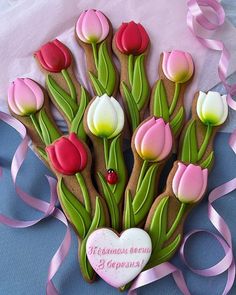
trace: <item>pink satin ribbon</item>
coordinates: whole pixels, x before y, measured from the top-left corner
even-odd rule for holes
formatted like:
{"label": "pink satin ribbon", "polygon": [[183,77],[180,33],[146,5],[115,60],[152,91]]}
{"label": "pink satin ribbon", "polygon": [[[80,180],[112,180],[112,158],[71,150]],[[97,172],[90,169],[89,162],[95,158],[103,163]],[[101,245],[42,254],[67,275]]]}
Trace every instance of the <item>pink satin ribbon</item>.
{"label": "pink satin ribbon", "polygon": [[[13,157],[11,168],[11,173],[14,186],[18,196],[27,204],[33,208],[40,211],[44,213],[42,217],[38,219],[29,221],[23,221],[10,218],[0,213],[0,223],[1,223],[14,228],[26,228],[34,225],[38,223],[49,216],[52,216],[60,221],[65,224],[66,228],[66,233],[64,238],[58,249],[54,255],[51,261],[49,266],[46,287],[46,295],[58,295],[58,292],[53,283],[52,280],[61,265],[68,253],[70,248],[71,240],[71,235],[69,226],[66,218],[62,211],[55,206],[58,200],[57,196],[56,187],[56,180],[51,177],[47,176],[50,188],[50,202],[43,201],[31,196],[22,190],[16,184],[16,179],[21,166],[25,160],[30,140],[27,134],[26,129],[23,124],[11,116],[0,111],[0,119],[15,129],[21,136],[22,140],[15,153]],[[1,171],[2,174],[2,168]]]}

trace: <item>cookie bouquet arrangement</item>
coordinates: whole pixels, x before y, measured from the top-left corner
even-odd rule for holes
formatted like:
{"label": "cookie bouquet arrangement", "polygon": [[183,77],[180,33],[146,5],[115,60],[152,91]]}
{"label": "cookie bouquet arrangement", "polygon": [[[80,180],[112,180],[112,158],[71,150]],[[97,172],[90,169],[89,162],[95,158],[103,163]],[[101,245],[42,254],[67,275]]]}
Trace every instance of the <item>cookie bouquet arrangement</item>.
{"label": "cookie bouquet arrangement", "polygon": [[[109,284],[121,290],[129,289],[133,282],[141,273],[171,259],[181,245],[184,221],[190,212],[202,199],[207,188],[208,176],[214,161],[214,138],[218,129],[227,120],[228,110],[226,96],[210,91],[206,93],[201,90],[197,91],[193,99],[191,117],[187,120],[185,115],[184,94],[194,75],[194,63],[191,54],[176,49],[161,54],[158,69],[158,79],[153,86],[149,84],[146,69],[146,62],[151,44],[148,33],[143,26],[132,21],[123,24],[113,33],[112,22],[100,11],[91,9],[81,13],[75,26],[75,37],[79,45],[83,48],[86,59],[87,75],[92,87],[93,93],[89,92],[76,78],[73,67],[74,59],[68,47],[57,39],[42,45],[34,55],[40,69],[45,75],[45,88],[29,78],[18,78],[9,85],[8,102],[10,113],[25,125],[32,140],[35,152],[57,177],[57,191],[60,204],[78,239],[78,257],[82,275],[87,282],[92,283],[98,275]],[[51,112],[55,107],[66,123],[68,131],[64,135]],[[129,142],[131,153],[128,162],[132,162],[132,171],[128,172],[127,158],[124,157],[124,140]],[[172,166],[162,191],[159,182],[168,161]],[[120,70],[115,66],[113,53],[119,61]]]}

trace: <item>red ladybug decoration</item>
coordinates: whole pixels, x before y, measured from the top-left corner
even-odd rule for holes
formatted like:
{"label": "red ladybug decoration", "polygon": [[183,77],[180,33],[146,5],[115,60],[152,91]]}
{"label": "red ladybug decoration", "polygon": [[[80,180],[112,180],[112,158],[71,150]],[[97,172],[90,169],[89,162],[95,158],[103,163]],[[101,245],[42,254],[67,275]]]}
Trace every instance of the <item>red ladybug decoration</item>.
{"label": "red ladybug decoration", "polygon": [[106,180],[108,183],[113,185],[117,183],[118,179],[118,176],[116,172],[112,169],[108,169],[107,172],[106,176]]}

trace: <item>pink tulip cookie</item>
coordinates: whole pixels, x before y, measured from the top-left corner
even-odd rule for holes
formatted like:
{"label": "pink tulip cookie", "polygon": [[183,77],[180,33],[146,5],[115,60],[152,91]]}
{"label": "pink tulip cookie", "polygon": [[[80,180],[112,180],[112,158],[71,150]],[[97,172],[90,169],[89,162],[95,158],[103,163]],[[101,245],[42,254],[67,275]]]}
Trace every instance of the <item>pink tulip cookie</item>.
{"label": "pink tulip cookie", "polygon": [[82,12],[79,17],[75,26],[75,32],[76,38],[79,44],[84,50],[86,56],[88,76],[92,86],[95,95],[101,96],[106,93],[109,96],[115,96],[118,86],[118,73],[114,63],[112,59],[111,42],[113,32],[112,26],[109,20],[101,11],[93,9],[89,9]]}
{"label": "pink tulip cookie", "polygon": [[[219,126],[225,122],[228,114],[228,108],[225,95],[220,95],[220,93],[210,91],[207,93],[200,91],[195,96],[192,106],[192,117],[185,125],[180,136],[180,143],[178,153],[178,159],[174,164],[167,179],[165,191],[156,198],[148,214],[144,228],[149,234],[152,240],[153,248],[152,254],[146,268],[150,268],[169,260],[174,254],[179,247],[181,242],[184,222],[191,209],[202,200],[207,189],[208,175],[214,160],[214,154],[213,141]],[[170,78],[174,79],[178,75],[173,71]],[[181,79],[185,80],[184,74],[182,74]]]}

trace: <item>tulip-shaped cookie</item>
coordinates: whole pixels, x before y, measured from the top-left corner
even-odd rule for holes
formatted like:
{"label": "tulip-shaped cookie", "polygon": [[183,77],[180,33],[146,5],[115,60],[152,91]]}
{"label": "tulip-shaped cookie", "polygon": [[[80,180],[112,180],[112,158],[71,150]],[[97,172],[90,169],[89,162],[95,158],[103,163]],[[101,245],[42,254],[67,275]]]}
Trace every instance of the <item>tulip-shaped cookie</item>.
{"label": "tulip-shaped cookie", "polygon": [[150,105],[150,114],[163,118],[165,122],[169,122],[172,129],[173,134],[176,138],[178,136],[184,124],[185,119],[184,104],[184,95],[187,85],[189,84],[194,72],[194,66],[192,58],[189,53],[177,50],[173,50],[170,52],[165,52],[161,55],[160,59],[158,73],[159,71],[159,80],[155,84],[152,90],[151,100]]}
{"label": "tulip-shaped cookie", "polygon": [[149,46],[149,38],[147,33],[143,26],[132,21],[128,23],[123,23],[115,34],[113,41],[113,49],[119,60],[121,65],[120,90],[123,100],[125,108],[132,131],[134,131],[141,121],[142,121],[145,109],[149,101],[150,89],[146,73],[145,64]]}
{"label": "tulip-shaped cookie", "polygon": [[88,106],[84,118],[85,130],[93,143],[94,155],[94,169],[99,191],[105,197],[111,217],[111,225],[114,230],[119,230],[121,224],[120,217],[120,213],[126,182],[126,169],[123,156],[122,147],[122,132],[124,125],[124,113],[118,101],[114,98],[105,94],[100,97],[98,96],[94,98]]}
{"label": "tulip-shaped cookie", "polygon": [[206,94],[200,91],[196,95],[192,107],[192,117],[185,126],[180,137],[180,145],[178,153],[178,161],[176,161],[168,177],[165,190],[162,194],[158,196],[153,204],[146,220],[145,229],[150,235],[152,240],[153,250],[150,260],[147,266],[149,268],[168,260],[172,257],[180,245],[181,241],[184,221],[187,216],[193,207],[200,202],[206,190],[207,184],[208,173],[213,163],[214,154],[213,147],[213,141],[219,125],[223,124],[227,117],[228,113],[228,108],[226,100],[226,96],[222,96],[217,92],[210,91]]}
{"label": "tulip-shaped cookie", "polygon": [[54,142],[46,148],[51,167],[58,179],[57,190],[60,203],[66,216],[72,225],[80,241],[79,250],[79,256],[81,271],[85,279],[89,282],[93,281],[94,277],[94,272],[87,259],[86,252],[86,242],[91,232],[100,227],[108,226],[108,219],[109,219],[105,202],[99,195],[93,186],[90,175],[91,161],[91,156],[88,147],[79,139],[75,133],[72,133],[67,136],[63,136]]}
{"label": "tulip-shaped cookie", "polygon": [[125,193],[125,203],[123,217],[123,226],[126,230],[128,228],[142,226],[151,207],[154,199],[157,193],[158,183],[157,181],[160,169],[164,160],[168,157],[171,152],[173,140],[169,124],[166,124],[162,118],[149,117],[149,118],[139,125],[132,138],[132,149],[134,156],[134,165]]}
{"label": "tulip-shaped cookie", "polygon": [[42,158],[46,161],[46,155],[44,150],[45,146],[49,145],[56,139],[62,135],[60,131],[55,124],[52,116],[50,112],[49,103],[48,97],[41,87],[37,83],[32,80],[28,78],[18,78],[10,84],[8,91],[8,104],[11,114],[24,124],[27,128],[29,134],[34,143],[36,150]]}
{"label": "tulip-shaped cookie", "polygon": [[75,132],[81,139],[85,139],[85,133],[83,127],[83,115],[89,100],[89,96],[85,88],[78,83],[73,72],[71,51],[62,43],[57,39],[44,45],[34,54],[43,71],[46,75],[46,85],[50,98],[67,123],[69,132]]}
{"label": "tulip-shaped cookie", "polygon": [[112,34],[112,26],[110,22],[104,14],[98,10],[90,9],[81,13],[76,24],[75,31],[78,43],[84,50],[86,55],[88,75],[94,91],[94,94],[100,96],[106,93],[106,94],[110,96],[116,94],[118,86],[118,74],[116,68],[112,59],[111,42]]}

